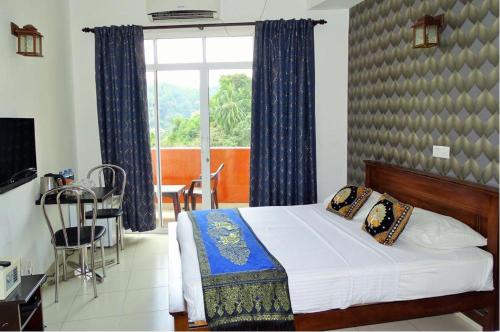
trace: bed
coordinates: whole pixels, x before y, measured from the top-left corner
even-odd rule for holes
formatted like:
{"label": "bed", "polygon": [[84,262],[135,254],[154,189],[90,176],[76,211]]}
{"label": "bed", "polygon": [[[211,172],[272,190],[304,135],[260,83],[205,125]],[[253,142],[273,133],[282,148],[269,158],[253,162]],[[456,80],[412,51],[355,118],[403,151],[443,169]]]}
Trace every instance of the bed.
{"label": "bed", "polygon": [[[371,161],[366,161],[366,185],[379,192],[387,192],[401,200],[422,208],[457,218],[488,238],[487,248],[472,248],[437,252],[403,242],[393,247],[379,245],[360,230],[360,224],[349,222],[324,210],[322,204],[294,207],[274,207],[241,209],[242,214],[259,238],[287,270],[296,330],[322,330],[357,326],[457,312],[463,312],[482,325],[485,330],[498,329],[498,277],[497,273],[498,249],[498,190],[487,187]],[[175,317],[175,330],[206,330],[201,282],[191,225],[186,215],[181,215],[178,224],[169,225],[169,290],[170,312]],[[283,234],[278,240],[275,234]],[[450,274],[459,277],[449,278]]]}

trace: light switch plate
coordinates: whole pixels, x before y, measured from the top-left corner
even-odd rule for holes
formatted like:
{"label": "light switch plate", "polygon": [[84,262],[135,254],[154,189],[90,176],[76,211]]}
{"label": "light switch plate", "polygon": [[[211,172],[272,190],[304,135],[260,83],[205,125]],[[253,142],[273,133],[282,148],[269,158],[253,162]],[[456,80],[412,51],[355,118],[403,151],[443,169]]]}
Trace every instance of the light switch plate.
{"label": "light switch plate", "polygon": [[437,145],[433,146],[433,157],[447,159],[451,158],[450,157],[450,147],[448,146],[435,146]]}

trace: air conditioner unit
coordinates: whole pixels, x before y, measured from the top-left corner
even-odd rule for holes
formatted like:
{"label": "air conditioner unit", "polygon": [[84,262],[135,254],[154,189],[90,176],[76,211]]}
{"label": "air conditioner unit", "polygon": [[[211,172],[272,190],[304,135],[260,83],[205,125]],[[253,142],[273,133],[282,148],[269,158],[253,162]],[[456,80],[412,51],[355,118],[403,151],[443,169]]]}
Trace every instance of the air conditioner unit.
{"label": "air conditioner unit", "polygon": [[219,16],[220,4],[220,0],[147,0],[147,13],[151,21],[156,22],[170,20],[189,20],[212,19],[217,19]]}

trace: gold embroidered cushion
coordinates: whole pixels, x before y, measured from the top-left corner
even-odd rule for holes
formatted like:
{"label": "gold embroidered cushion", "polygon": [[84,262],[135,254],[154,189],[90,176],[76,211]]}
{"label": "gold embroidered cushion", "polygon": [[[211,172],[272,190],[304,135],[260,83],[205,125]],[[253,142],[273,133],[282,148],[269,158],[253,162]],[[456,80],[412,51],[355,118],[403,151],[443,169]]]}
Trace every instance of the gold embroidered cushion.
{"label": "gold embroidered cushion", "polygon": [[393,245],[407,224],[413,210],[413,206],[401,202],[387,194],[385,194],[380,197],[379,201],[375,204],[366,218],[366,219],[362,228],[380,243],[389,246]]}
{"label": "gold embroidered cushion", "polygon": [[331,200],[327,207],[327,210],[334,213],[339,215],[347,219],[352,219],[357,212],[363,205],[372,193],[372,189],[361,186],[345,186],[337,192]]}

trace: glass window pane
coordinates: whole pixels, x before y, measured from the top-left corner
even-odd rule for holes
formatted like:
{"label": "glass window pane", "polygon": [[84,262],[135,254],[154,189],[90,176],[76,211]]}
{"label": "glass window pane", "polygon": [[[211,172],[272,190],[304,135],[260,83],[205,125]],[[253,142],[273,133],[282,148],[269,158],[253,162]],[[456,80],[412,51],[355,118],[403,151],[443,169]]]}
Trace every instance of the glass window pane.
{"label": "glass window pane", "polygon": [[157,40],[157,58],[159,64],[170,64],[193,63],[199,63],[203,62],[203,43],[201,38],[187,38],[185,39],[163,39]]}
{"label": "glass window pane", "polygon": [[207,38],[206,41],[207,62],[253,62],[254,37],[218,37],[216,38]]}
{"label": "glass window pane", "polygon": [[415,45],[420,45],[424,44],[425,40],[424,33],[424,29],[423,27],[419,27],[416,29],[415,36]]}
{"label": "glass window pane", "polygon": [[221,174],[218,185],[218,202],[224,204],[224,208],[248,206],[249,199],[250,159],[251,111],[252,69],[243,69],[231,70],[226,69],[222,70],[209,70],[209,86],[210,98],[209,102],[210,118],[210,152],[211,172],[215,172],[224,163],[224,169]]}
{"label": "glass window pane", "polygon": [[145,56],[145,60],[147,65],[155,64],[154,63],[154,45],[153,40],[145,40],[144,42]]}
{"label": "glass window pane", "polygon": [[200,136],[200,72],[196,70],[179,70],[175,71],[158,71],[158,95],[160,144],[161,148],[174,147],[200,147],[201,141]]}
{"label": "glass window pane", "polygon": [[210,98],[209,102],[210,114],[210,139],[212,147],[250,147],[251,121],[252,70],[239,69],[237,70],[210,70],[209,75],[209,86]]}
{"label": "glass window pane", "polygon": [[437,30],[438,30],[437,26],[430,26],[426,28],[427,36],[427,41],[430,43],[436,43],[438,42],[437,37],[438,33]]}
{"label": "glass window pane", "polygon": [[34,41],[33,36],[29,35],[26,38],[27,44],[26,51],[31,53],[34,52]]}

